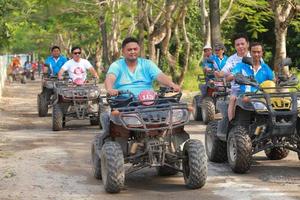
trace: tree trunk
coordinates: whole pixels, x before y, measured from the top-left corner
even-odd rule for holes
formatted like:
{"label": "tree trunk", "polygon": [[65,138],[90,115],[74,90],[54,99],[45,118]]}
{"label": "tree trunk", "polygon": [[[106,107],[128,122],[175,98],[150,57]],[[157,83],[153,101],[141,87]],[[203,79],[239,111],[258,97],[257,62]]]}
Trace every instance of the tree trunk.
{"label": "tree trunk", "polygon": [[202,38],[204,38],[203,41],[203,46],[212,44],[211,43],[211,35],[210,22],[207,10],[206,11],[206,7],[205,0],[199,0],[200,10],[201,8],[201,14],[202,30]]}
{"label": "tree trunk", "polygon": [[103,64],[105,69],[109,67],[108,66],[111,62],[109,58],[109,50],[107,40],[108,42],[107,33],[105,18],[105,6],[104,4],[105,0],[99,0],[100,13],[99,20],[99,29],[101,33],[102,37],[102,41],[103,59]]}
{"label": "tree trunk", "polygon": [[187,33],[185,23],[185,19],[187,11],[187,6],[189,1],[185,1],[185,2],[182,15],[182,25],[184,40],[184,50],[185,50],[184,54],[184,58],[183,67],[181,71],[181,73],[179,77],[178,83],[181,87],[183,85],[184,77],[188,69],[189,62],[190,50],[190,42]]}
{"label": "tree trunk", "polygon": [[288,1],[276,0],[270,0],[271,6],[274,13],[275,27],[276,46],[275,53],[274,68],[276,72],[278,70],[278,66],[282,59],[287,57],[286,56],[286,42],[287,30],[288,26],[292,19],[296,16],[297,8],[297,4],[292,0]]}
{"label": "tree trunk", "polygon": [[102,58],[102,51],[101,46],[99,40],[97,40],[96,43],[95,61],[95,68],[98,74],[102,73],[102,72],[106,70],[101,66]]}
{"label": "tree trunk", "polygon": [[211,44],[213,45],[221,42],[221,37],[220,20],[220,10],[219,8],[220,4],[220,0],[209,0],[209,10],[211,33]]}
{"label": "tree trunk", "polygon": [[137,24],[139,35],[138,33],[138,38],[140,45],[140,53],[141,57],[145,57],[144,39],[145,36],[144,31],[145,27],[144,26],[144,21],[145,15],[144,11],[146,7],[145,2],[144,0],[139,0],[137,3],[138,11],[139,9],[138,16],[138,24]]}
{"label": "tree trunk", "polygon": [[119,8],[120,4],[119,0],[115,0],[113,1],[112,2],[112,14],[113,12],[112,21],[112,29],[111,33],[112,33],[111,41],[111,45],[112,49],[111,50],[112,52],[111,57],[111,61],[115,61],[120,56],[118,44],[120,30],[119,29],[120,16],[119,15]]}

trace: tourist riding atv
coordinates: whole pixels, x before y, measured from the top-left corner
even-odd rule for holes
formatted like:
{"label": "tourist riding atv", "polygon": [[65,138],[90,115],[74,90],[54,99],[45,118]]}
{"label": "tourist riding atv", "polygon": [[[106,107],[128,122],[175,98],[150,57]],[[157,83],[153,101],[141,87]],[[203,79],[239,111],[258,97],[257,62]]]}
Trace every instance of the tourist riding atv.
{"label": "tourist riding atv", "polygon": [[[265,151],[266,156],[272,160],[277,160],[285,158],[291,150],[297,152],[300,156],[300,119],[298,116],[298,110],[300,110],[300,94],[298,90],[295,86],[299,81],[293,76],[285,80],[278,80],[277,85],[272,81],[265,81],[260,85],[250,77],[245,77],[241,74],[236,74],[235,79],[236,83],[244,85],[250,85],[258,88],[257,92],[247,93],[238,96],[236,103],[235,118],[229,122],[227,114],[228,106],[228,102],[218,101],[217,105],[223,116],[222,120],[218,120],[212,121],[207,127],[205,137],[206,152],[210,161],[217,162],[224,162],[228,159],[230,166],[235,173],[246,173],[250,168],[253,155],[261,151]],[[282,62],[282,66],[291,64],[286,60]],[[242,61],[251,65],[246,59]]]}
{"label": "tourist riding atv", "polygon": [[80,80],[70,81],[60,80],[54,83],[54,98],[52,116],[52,127],[53,131],[58,131],[62,130],[65,126],[67,122],[73,119],[78,119],[80,120],[89,119],[91,125],[100,125],[100,113],[102,102],[99,89],[96,83],[97,78],[93,80],[87,81]]}
{"label": "tourist riding atv", "polygon": [[48,112],[48,108],[52,105],[53,101],[54,87],[54,82],[57,81],[57,77],[55,76],[51,76],[49,77],[45,75],[42,78],[42,91],[39,95],[38,93],[37,99],[38,111],[39,117],[43,117],[47,116]]}
{"label": "tourist riding atv", "polygon": [[8,75],[8,79],[11,84],[13,81],[17,81],[15,82],[19,81],[23,84],[26,84],[26,77],[24,69],[22,67],[18,67],[16,68]]}
{"label": "tourist riding atv", "polygon": [[226,83],[225,79],[215,78],[214,75],[214,69],[212,69],[212,70],[206,73],[205,76],[198,76],[198,81],[200,82],[199,86],[200,92],[201,90],[201,95],[196,95],[193,99],[193,112],[194,120],[199,121],[203,120],[202,121],[206,124],[211,121],[215,119],[215,114],[218,112],[216,108],[216,103],[218,99],[225,100],[226,100],[226,98],[229,93],[228,89],[230,85]]}
{"label": "tourist riding atv", "polygon": [[[110,193],[117,193],[124,187],[125,175],[147,167],[155,167],[159,175],[175,175],[178,171],[183,173],[186,186],[191,189],[201,188],[205,184],[207,176],[207,160],[203,144],[198,140],[190,139],[188,134],[184,129],[184,125],[188,123],[189,119],[189,109],[186,103],[179,102],[182,93],[173,94],[173,90],[166,88],[161,88],[157,94],[152,91],[142,91],[137,100],[132,93],[128,91],[119,91],[118,97],[106,97],[111,109],[111,114],[105,113],[101,113],[101,122],[103,126],[103,132],[97,135],[92,143],[92,147],[91,151],[94,175],[97,179],[102,179],[106,191]],[[130,164],[128,169],[125,170],[125,164]]]}
{"label": "tourist riding atv", "polygon": [[35,70],[32,68],[28,68],[30,69],[26,68],[25,70],[26,78],[31,80],[35,80]]}

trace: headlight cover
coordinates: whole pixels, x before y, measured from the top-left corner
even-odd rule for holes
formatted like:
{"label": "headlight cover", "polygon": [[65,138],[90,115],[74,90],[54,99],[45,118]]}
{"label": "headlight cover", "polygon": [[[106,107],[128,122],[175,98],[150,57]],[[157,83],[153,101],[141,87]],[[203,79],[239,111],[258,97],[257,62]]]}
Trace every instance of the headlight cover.
{"label": "headlight cover", "polygon": [[127,126],[136,127],[140,127],[142,124],[135,114],[131,114],[133,115],[127,115],[123,117],[122,118],[124,122]]}
{"label": "headlight cover", "polygon": [[266,105],[260,102],[251,102],[251,103],[256,111],[267,111],[267,109]]}
{"label": "headlight cover", "polygon": [[297,99],[297,107],[300,108],[300,99]]}
{"label": "headlight cover", "polygon": [[94,90],[90,92],[89,96],[92,98],[96,98],[100,95],[99,94],[98,90]]}
{"label": "headlight cover", "polygon": [[178,123],[185,120],[186,116],[188,115],[187,110],[183,109],[174,109],[172,114],[172,122],[174,123]]}

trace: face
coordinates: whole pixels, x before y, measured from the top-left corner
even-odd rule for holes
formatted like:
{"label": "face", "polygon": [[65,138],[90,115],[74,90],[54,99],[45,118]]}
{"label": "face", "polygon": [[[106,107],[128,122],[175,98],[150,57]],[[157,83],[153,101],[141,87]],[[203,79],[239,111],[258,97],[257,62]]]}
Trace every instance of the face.
{"label": "face", "polygon": [[56,48],[54,50],[53,48],[52,55],[54,57],[59,57],[60,53],[60,50]]}
{"label": "face", "polygon": [[140,48],[138,44],[134,42],[129,42],[131,43],[126,44],[124,48],[122,50],[123,55],[127,61],[131,62],[136,61],[139,55]]}
{"label": "face", "polygon": [[76,49],[74,50],[73,50],[72,54],[72,58],[76,61],[78,61],[80,59],[81,51],[80,49]]}
{"label": "face", "polygon": [[246,55],[248,51],[249,45],[245,38],[239,38],[235,40],[235,48],[237,52],[238,55],[241,56],[246,56]]}
{"label": "face", "polygon": [[208,57],[212,55],[212,50],[210,49],[204,49],[204,57]]}
{"label": "face", "polygon": [[224,54],[224,50],[222,49],[215,49],[215,54],[219,57],[220,57]]}
{"label": "face", "polygon": [[254,62],[259,62],[263,55],[263,50],[261,45],[256,45],[258,46],[252,46],[251,49],[250,54],[251,52],[251,57],[252,57]]}

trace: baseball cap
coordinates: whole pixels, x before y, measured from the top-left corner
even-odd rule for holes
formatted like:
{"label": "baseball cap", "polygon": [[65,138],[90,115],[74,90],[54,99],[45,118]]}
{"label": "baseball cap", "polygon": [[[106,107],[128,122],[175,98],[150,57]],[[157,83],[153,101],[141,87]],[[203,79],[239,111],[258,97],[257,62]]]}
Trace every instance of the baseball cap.
{"label": "baseball cap", "polygon": [[208,44],[204,46],[203,49],[203,50],[208,49],[212,49],[211,45]]}
{"label": "baseball cap", "polygon": [[226,48],[223,43],[216,43],[214,46],[215,51],[216,50],[223,49],[225,52],[226,50]]}

